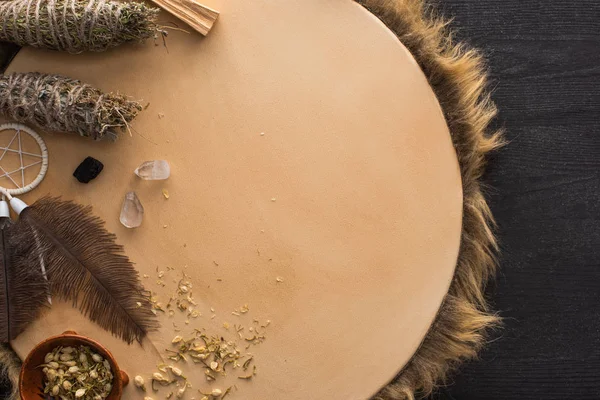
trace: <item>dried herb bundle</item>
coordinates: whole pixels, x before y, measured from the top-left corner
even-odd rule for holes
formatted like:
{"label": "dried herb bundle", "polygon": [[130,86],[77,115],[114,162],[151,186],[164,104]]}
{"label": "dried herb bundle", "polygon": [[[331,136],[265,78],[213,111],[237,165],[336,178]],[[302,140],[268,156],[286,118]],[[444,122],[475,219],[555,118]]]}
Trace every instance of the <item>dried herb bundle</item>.
{"label": "dried herb bundle", "polygon": [[13,120],[25,123],[33,124],[45,130],[77,133],[82,136],[88,136],[98,140],[107,136],[114,140],[117,136],[116,130],[126,128],[142,109],[140,104],[122,95],[116,94],[106,94],[95,88],[80,81],[57,75],[48,75],[37,73],[12,73],[12,74],[0,76],[0,112]]}
{"label": "dried herb bundle", "polygon": [[0,33],[0,40],[13,42],[22,46],[26,45],[43,48],[79,53],[85,51],[103,51],[126,42],[140,42],[152,37],[157,33],[156,18],[159,10],[137,2],[116,2],[101,0],[84,1],[72,0],[17,0],[0,2],[0,19],[2,26]]}

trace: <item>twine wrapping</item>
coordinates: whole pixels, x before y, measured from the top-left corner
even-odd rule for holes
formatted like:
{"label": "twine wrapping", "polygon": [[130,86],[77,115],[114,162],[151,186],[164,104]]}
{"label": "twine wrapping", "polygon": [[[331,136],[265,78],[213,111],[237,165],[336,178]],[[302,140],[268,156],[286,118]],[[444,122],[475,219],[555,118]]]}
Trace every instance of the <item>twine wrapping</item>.
{"label": "twine wrapping", "polygon": [[117,136],[117,130],[125,128],[142,109],[141,105],[137,102],[129,100],[124,96],[117,94],[105,94],[96,88],[73,79],[57,75],[49,75],[37,73],[11,73],[13,74],[0,76],[0,112],[13,120],[38,126],[45,130],[77,133],[82,136],[88,136],[98,140],[108,136],[114,140]]}
{"label": "twine wrapping", "polygon": [[157,31],[156,20],[159,10],[137,2],[126,2],[122,3],[102,0],[79,1],[75,0],[14,0],[10,1],[0,1],[0,22],[3,26],[0,30],[0,40],[12,42],[22,46],[31,46],[75,53],[86,51],[100,52],[127,42],[140,42],[154,36]]}

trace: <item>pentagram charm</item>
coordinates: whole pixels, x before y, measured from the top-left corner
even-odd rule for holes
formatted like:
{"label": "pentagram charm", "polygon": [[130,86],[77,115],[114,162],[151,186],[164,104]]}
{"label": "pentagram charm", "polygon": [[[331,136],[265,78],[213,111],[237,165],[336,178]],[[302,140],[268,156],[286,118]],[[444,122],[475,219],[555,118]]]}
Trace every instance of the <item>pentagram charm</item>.
{"label": "pentagram charm", "polygon": [[[48,168],[48,153],[46,145],[42,138],[32,129],[22,124],[13,123],[0,124],[0,186],[4,189],[11,195],[20,195],[28,192],[35,188],[43,180]],[[29,172],[39,168],[39,172],[35,176],[35,171]]]}

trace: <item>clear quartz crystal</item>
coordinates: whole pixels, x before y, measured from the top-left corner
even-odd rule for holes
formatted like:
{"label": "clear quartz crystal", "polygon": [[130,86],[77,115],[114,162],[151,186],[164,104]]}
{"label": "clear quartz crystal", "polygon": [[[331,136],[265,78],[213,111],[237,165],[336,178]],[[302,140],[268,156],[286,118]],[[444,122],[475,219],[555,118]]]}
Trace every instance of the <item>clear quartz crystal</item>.
{"label": "clear quartz crystal", "polygon": [[151,161],[147,161],[143,163],[134,171],[136,175],[142,179],[147,180],[164,180],[170,177],[170,168],[169,163],[165,160],[153,160]]}
{"label": "clear quartz crystal", "polygon": [[125,227],[130,228],[136,228],[140,226],[143,219],[144,209],[140,201],[135,192],[128,192],[125,196],[122,206],[120,217],[120,221]]}

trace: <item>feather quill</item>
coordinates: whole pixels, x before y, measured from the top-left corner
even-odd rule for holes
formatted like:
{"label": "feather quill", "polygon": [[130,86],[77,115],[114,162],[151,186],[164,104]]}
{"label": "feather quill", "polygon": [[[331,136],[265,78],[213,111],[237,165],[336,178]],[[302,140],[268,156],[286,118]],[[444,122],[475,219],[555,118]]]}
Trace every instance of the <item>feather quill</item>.
{"label": "feather quill", "polygon": [[26,242],[21,242],[18,238],[13,237],[14,227],[8,217],[0,217],[0,261],[2,265],[0,273],[0,342],[5,343],[16,338],[27,326],[31,322],[36,319],[46,303],[48,294],[48,285],[36,264],[27,263],[29,256]]}
{"label": "feather quill", "polygon": [[[123,247],[115,242],[115,235],[107,231],[102,220],[92,214],[91,208],[57,198],[44,197],[23,210],[16,225],[19,229],[19,236],[23,235],[29,237],[28,243],[31,248],[29,262],[39,266],[40,258],[45,261],[51,294],[61,299],[68,300],[92,321],[129,343],[134,340],[141,341],[148,331],[157,327],[157,322],[152,310],[148,292],[144,291],[137,273],[128,257],[123,254]],[[32,240],[35,235],[38,240]]]}

